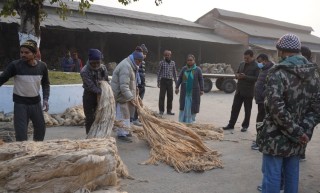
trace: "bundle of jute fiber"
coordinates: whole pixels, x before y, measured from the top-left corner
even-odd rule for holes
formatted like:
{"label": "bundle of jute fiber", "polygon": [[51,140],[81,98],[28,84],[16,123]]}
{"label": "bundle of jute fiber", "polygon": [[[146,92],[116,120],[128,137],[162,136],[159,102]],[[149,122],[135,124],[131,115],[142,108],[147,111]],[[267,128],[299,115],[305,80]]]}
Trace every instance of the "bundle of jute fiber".
{"label": "bundle of jute fiber", "polygon": [[193,130],[195,132],[204,140],[223,140],[224,136],[224,133],[222,128],[220,127],[216,127],[212,124],[206,124],[195,123],[191,124],[186,124],[186,126]]}
{"label": "bundle of jute fiber", "polygon": [[[81,105],[70,108],[67,108],[63,114],[61,116],[62,119],[64,119],[63,125],[69,126],[73,125],[72,126],[84,125],[85,119],[84,111],[82,105]],[[59,121],[59,118],[56,114],[55,118]]]}
{"label": "bundle of jute fiber", "polygon": [[111,86],[105,81],[101,81],[100,86],[102,91],[95,114],[95,118],[94,123],[93,123],[87,136],[87,139],[92,138],[100,138],[109,137],[111,134],[114,123],[115,117],[115,102],[113,92]]}
{"label": "bundle of jute fiber", "polygon": [[115,186],[118,180],[117,176],[117,170],[121,170],[118,175],[128,175],[127,169],[122,164],[121,160],[118,155],[115,139],[111,138],[76,140],[53,140],[40,142],[27,141],[23,142],[5,143],[0,146],[0,186],[3,190],[0,192],[35,193],[51,192],[54,193],[75,192],[84,189],[91,191],[110,186]]}
{"label": "bundle of jute fiber", "polygon": [[[13,121],[9,122],[0,122],[0,139],[1,139],[5,142],[14,142],[15,140],[15,134],[14,125]],[[28,130],[27,133],[29,138],[33,136],[33,127],[31,121],[28,126]]]}
{"label": "bundle of jute fiber", "polygon": [[141,101],[136,103],[136,105],[140,121],[143,123],[144,135],[151,148],[149,159],[142,164],[155,164],[159,161],[163,162],[175,168],[175,170],[179,172],[198,171],[203,171],[223,167],[222,162],[219,157],[220,155],[217,151],[209,149],[197,134],[185,125],[180,123],[175,122],[164,119],[160,119],[150,114],[142,105]]}

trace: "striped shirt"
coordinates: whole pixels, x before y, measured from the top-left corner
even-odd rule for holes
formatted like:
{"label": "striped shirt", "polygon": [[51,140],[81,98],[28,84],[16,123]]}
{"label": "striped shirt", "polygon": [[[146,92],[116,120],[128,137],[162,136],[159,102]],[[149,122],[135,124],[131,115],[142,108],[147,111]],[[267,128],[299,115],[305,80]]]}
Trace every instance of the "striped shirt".
{"label": "striped shirt", "polygon": [[29,65],[29,64],[22,60],[17,60],[10,63],[6,70],[0,75],[0,86],[9,80],[9,78],[14,77],[13,100],[14,102],[22,104],[35,104],[41,101],[40,94],[40,86],[42,86],[43,100],[48,100],[50,92],[50,84],[48,75],[48,71],[47,67],[45,63],[37,60],[37,65],[33,66]]}
{"label": "striped shirt", "polygon": [[175,63],[172,59],[170,62],[171,63],[169,63],[164,60],[161,60],[159,64],[158,76],[157,81],[159,85],[160,83],[161,78],[169,79],[173,79],[176,83],[177,81],[177,75]]}

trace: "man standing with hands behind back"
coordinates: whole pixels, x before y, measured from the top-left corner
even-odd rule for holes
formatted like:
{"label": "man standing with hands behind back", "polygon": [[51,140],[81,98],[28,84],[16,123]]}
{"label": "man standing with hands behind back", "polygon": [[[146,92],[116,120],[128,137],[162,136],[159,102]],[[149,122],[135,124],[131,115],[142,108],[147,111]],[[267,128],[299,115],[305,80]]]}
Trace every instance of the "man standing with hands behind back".
{"label": "man standing with hands behind back", "polygon": [[173,91],[173,79],[176,85],[177,79],[177,75],[175,63],[171,58],[171,51],[165,49],[164,54],[164,58],[161,62],[160,60],[159,66],[157,82],[158,88],[160,88],[159,103],[159,114],[163,116],[164,110],[164,106],[165,96],[167,92],[167,114],[170,115],[175,115],[172,111]]}
{"label": "man standing with hands behind back", "polygon": [[238,118],[239,113],[243,103],[245,110],[245,117],[242,123],[242,127],[241,132],[246,132],[249,126],[253,99],[254,93],[254,86],[259,74],[259,69],[255,60],[252,50],[246,50],[244,53],[244,62],[240,63],[239,67],[235,75],[237,80],[237,87],[232,107],[231,115],[228,126],[223,127],[224,130],[234,129],[234,126]]}

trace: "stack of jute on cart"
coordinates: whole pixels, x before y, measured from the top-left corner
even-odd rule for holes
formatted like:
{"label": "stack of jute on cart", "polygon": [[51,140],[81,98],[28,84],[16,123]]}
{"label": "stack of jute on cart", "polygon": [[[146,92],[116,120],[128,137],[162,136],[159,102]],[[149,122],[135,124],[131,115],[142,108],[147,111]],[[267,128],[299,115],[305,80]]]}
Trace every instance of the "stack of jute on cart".
{"label": "stack of jute on cart", "polygon": [[[119,157],[114,138],[108,137],[113,126],[114,117],[115,117],[113,96],[110,87],[106,82],[102,82],[101,85],[103,92],[98,107],[97,114],[97,118],[87,138],[82,140],[53,140],[40,142],[26,141],[22,142],[6,143],[0,145],[0,192],[36,193],[51,192],[57,193],[68,192],[88,192],[99,189],[117,185],[118,177],[129,177],[128,170]],[[103,100],[111,100],[111,108],[108,104],[100,102]]]}
{"label": "stack of jute on cart", "polygon": [[234,72],[230,64],[220,63],[203,63],[202,65],[201,63],[199,67],[203,70],[202,71],[203,73],[218,74],[234,74]]}
{"label": "stack of jute on cart", "polygon": [[[159,118],[153,115],[148,109],[143,107],[141,101],[136,104],[140,120],[143,124],[143,136],[149,144],[151,148],[149,159],[142,164],[156,164],[158,161],[163,162],[175,168],[175,170],[179,172],[198,171],[203,171],[223,167],[222,163],[219,157],[220,155],[218,152],[207,147],[203,142],[199,135],[187,126],[183,124]],[[216,132],[216,139],[222,139],[223,134]]]}

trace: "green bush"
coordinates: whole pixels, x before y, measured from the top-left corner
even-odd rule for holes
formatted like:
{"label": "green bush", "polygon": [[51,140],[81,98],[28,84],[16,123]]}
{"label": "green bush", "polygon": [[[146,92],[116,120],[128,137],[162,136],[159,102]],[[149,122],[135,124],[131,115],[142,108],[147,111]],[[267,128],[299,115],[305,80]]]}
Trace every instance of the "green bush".
{"label": "green bush", "polygon": [[[82,84],[82,80],[80,75],[79,73],[71,72],[67,72],[53,71],[49,71],[49,76],[50,84],[53,85],[73,84]],[[13,85],[13,78],[12,78],[4,85]]]}

